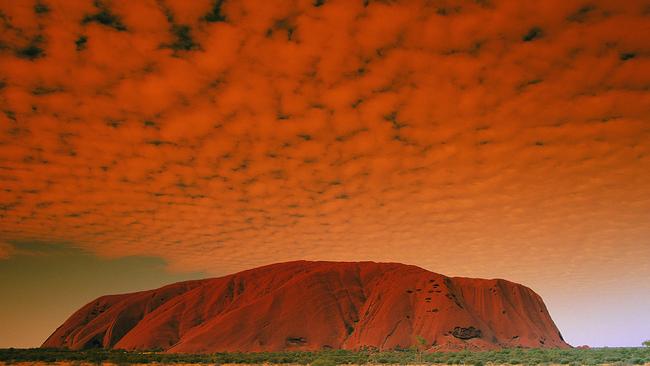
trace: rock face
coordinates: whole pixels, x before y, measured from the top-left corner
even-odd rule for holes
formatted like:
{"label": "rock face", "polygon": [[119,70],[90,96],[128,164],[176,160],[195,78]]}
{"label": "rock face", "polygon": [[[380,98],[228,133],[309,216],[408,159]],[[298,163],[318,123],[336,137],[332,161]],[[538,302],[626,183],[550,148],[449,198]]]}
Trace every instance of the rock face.
{"label": "rock face", "polygon": [[491,349],[502,347],[568,347],[551,318],[541,298],[529,288],[500,279],[491,280],[447,277],[414,266],[392,263],[307,262],[299,261],[266,266],[218,278],[177,283],[153,290],[127,294],[103,296],[89,303],[76,312],[47,339],[42,346],[80,349],[97,347],[136,350],[163,349],[169,352],[196,353],[226,351],[260,351],[373,348],[382,349],[405,348],[415,344],[417,336],[426,339],[430,350]]}

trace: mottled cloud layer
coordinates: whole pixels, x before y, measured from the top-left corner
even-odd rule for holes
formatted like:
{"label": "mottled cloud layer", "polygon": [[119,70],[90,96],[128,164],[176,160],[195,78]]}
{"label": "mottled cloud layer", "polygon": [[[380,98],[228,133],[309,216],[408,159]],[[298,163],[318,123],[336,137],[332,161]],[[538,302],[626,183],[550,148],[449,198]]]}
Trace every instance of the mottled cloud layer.
{"label": "mottled cloud layer", "polygon": [[[69,241],[103,256],[150,255],[162,257],[176,270],[205,270],[215,275],[289,259],[375,260],[407,262],[452,275],[507,277],[551,294],[551,310],[565,293],[557,285],[583,289],[639,283],[650,275],[650,51],[650,7],[646,1],[270,1],[135,1],[0,1],[0,236],[6,240],[29,239]],[[0,247],[0,257],[9,257],[12,247]]]}

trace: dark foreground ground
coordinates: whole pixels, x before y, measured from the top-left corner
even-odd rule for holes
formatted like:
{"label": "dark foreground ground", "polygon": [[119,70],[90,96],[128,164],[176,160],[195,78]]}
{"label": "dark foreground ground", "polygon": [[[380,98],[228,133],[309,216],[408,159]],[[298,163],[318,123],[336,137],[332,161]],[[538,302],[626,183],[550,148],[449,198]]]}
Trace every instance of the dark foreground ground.
{"label": "dark foreground ground", "polygon": [[167,354],[154,351],[148,352],[131,352],[111,350],[97,350],[73,351],[58,349],[0,349],[0,363],[8,364],[28,362],[39,363],[70,362],[72,366],[87,363],[111,363],[117,365],[135,363],[143,364],[150,363],[175,364],[285,364],[321,366],[329,366],[344,364],[423,364],[476,365],[561,365],[641,365],[650,364],[650,347],[645,348],[604,348],[560,350],[552,349],[507,349],[496,351],[473,352],[423,353],[416,350],[384,351],[355,351],[331,350],[316,352],[237,353],[195,354]]}

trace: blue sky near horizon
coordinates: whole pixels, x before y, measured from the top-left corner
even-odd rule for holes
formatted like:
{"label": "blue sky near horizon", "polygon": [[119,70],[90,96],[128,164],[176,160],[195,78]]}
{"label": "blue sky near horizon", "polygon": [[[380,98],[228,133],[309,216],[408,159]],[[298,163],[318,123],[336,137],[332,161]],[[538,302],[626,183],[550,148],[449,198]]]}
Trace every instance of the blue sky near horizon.
{"label": "blue sky near horizon", "polygon": [[205,273],[169,273],[166,263],[159,258],[138,256],[115,258],[102,258],[64,243],[47,243],[30,241],[12,242],[16,254],[9,259],[0,259],[0,293],[3,297],[0,306],[0,348],[24,348],[37,347],[60,325],[75,311],[85,304],[102,295],[124,293],[151,289],[174,282],[207,277]]}

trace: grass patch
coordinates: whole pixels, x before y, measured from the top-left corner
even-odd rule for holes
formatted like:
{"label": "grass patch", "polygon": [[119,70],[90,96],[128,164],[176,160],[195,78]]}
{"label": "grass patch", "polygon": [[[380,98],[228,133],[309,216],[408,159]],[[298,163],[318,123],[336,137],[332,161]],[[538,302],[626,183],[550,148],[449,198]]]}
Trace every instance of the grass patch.
{"label": "grass patch", "polygon": [[427,363],[431,364],[498,365],[508,364],[517,365],[546,365],[550,364],[579,365],[601,365],[606,364],[631,365],[639,365],[650,362],[650,348],[633,348],[554,349],[531,349],[515,348],[475,352],[471,351],[419,353],[413,349],[405,349],[384,351],[368,348],[355,351],[347,350],[297,351],[244,353],[240,352],[203,354],[168,354],[159,349],[143,352],[96,349],[76,351],[60,349],[0,349],[0,361],[8,363],[23,362],[57,362],[61,361],[78,362],[110,362],[114,364],[149,363],[175,364],[180,363],[207,364],[224,364],[228,363],[247,364],[275,364],[286,363],[317,366],[331,366],[345,364],[405,364]]}
{"label": "grass patch", "polygon": [[313,366],[337,366],[337,362],[332,359],[323,357],[320,357],[313,361],[310,365]]}

